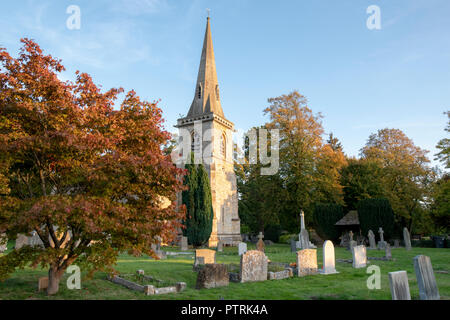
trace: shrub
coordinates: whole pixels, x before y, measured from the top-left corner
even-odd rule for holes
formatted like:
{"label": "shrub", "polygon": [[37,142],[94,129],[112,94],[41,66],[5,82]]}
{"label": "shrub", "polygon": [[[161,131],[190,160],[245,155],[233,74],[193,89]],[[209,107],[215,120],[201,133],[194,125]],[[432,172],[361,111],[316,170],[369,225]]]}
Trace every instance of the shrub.
{"label": "shrub", "polygon": [[318,235],[323,239],[327,239],[337,241],[341,233],[339,229],[335,224],[338,221],[344,216],[343,208],[341,205],[328,203],[330,204],[317,204],[315,207],[313,216],[315,225],[315,229]]}
{"label": "shrub", "polygon": [[264,230],[264,240],[270,240],[278,244],[281,233],[282,230],[280,225],[268,225]]}
{"label": "shrub", "polygon": [[380,226],[383,228],[385,241],[391,238],[395,235],[396,227],[393,210],[388,200],[386,199],[365,199],[358,202],[357,207],[360,225],[363,234],[367,235],[368,231],[372,230],[376,235]]}

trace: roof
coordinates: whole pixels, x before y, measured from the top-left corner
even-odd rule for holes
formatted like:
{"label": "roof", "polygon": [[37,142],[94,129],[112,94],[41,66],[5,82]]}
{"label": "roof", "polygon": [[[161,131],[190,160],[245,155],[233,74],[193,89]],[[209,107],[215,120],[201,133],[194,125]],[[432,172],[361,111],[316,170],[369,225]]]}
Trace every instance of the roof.
{"label": "roof", "polygon": [[355,210],[351,210],[341,219],[334,225],[358,225],[360,224],[358,216],[358,212]]}

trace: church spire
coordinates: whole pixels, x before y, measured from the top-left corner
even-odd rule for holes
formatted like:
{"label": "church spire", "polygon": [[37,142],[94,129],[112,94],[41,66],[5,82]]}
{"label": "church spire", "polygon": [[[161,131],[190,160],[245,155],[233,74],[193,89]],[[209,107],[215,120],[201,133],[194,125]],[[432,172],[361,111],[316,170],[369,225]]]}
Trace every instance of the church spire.
{"label": "church spire", "polygon": [[218,82],[217,77],[214,53],[210,24],[210,18],[208,14],[205,34],[197,81],[195,93],[193,101],[188,113],[188,117],[209,113],[213,113],[218,115],[224,117],[223,111],[221,107]]}

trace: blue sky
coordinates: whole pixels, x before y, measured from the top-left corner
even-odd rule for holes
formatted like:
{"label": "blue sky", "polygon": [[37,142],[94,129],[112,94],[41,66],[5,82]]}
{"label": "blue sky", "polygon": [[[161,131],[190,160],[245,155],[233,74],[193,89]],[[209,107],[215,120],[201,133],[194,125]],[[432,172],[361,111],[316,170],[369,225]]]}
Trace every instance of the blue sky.
{"label": "blue sky", "polygon": [[[26,37],[34,38],[46,52],[61,59],[68,70],[62,75],[62,79],[74,79],[74,71],[79,70],[91,74],[95,82],[106,88],[122,86],[127,90],[134,89],[142,97],[151,101],[161,99],[167,129],[174,132],[173,126],[180,114],[186,114],[192,101],[206,23],[206,7],[211,9],[212,32],[223,108],[226,117],[242,131],[267,121],[262,111],[267,105],[267,99],[297,90],[308,98],[311,110],[324,114],[323,125],[327,133],[332,132],[340,139],[347,154],[357,156],[370,134],[385,127],[402,129],[419,147],[429,150],[431,160],[436,152],[435,145],[445,134],[446,117],[442,113],[450,109],[450,1],[446,0],[319,0],[266,1],[262,0],[200,0],[196,1],[178,0],[56,0],[2,1],[0,15],[0,44],[16,57],[20,45],[19,38]],[[381,9],[381,30],[368,30],[366,8],[375,4]],[[77,4],[81,10],[81,29],[68,30],[66,8]]]}

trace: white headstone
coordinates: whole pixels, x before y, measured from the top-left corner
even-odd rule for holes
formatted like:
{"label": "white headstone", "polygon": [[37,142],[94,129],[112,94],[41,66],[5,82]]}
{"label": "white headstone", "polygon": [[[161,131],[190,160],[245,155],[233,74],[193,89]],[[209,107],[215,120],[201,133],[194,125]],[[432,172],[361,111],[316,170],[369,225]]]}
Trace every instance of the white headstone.
{"label": "white headstone", "polygon": [[431,263],[430,257],[422,255],[419,255],[413,258],[414,263],[414,267],[419,288],[419,294],[421,300],[440,300],[440,297],[436,281]]}
{"label": "white headstone", "polygon": [[247,244],[244,242],[240,242],[238,245],[238,252],[239,256],[240,256],[246,252],[247,252]]}
{"label": "white headstone", "polygon": [[335,252],[333,243],[329,240],[328,240],[324,242],[323,247],[323,268],[321,272],[321,274],[333,274],[337,273],[336,269],[335,268]]}
{"label": "white headstone", "polygon": [[407,272],[405,271],[399,271],[395,272],[390,272],[388,273],[389,277],[390,288],[392,299],[393,300],[411,300],[409,285],[408,281]]}
{"label": "white headstone", "polygon": [[367,259],[366,248],[364,245],[359,245],[361,246],[357,246],[353,247],[352,253],[353,259],[353,267],[356,268],[362,268],[366,267],[367,263]]}

